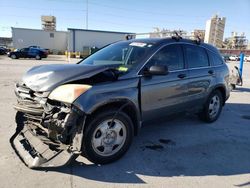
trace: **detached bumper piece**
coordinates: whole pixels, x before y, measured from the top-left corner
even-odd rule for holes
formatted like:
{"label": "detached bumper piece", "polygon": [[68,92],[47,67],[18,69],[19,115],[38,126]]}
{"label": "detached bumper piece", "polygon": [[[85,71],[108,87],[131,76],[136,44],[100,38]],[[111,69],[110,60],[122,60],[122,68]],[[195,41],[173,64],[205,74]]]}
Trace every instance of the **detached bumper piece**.
{"label": "detached bumper piece", "polygon": [[33,133],[24,126],[23,130],[14,138],[12,145],[17,153],[24,162],[29,168],[50,167],[57,167],[65,165],[73,158],[74,158],[74,154],[67,151],[67,149],[56,149],[52,147],[52,149],[50,144],[46,144],[38,137],[33,135]]}

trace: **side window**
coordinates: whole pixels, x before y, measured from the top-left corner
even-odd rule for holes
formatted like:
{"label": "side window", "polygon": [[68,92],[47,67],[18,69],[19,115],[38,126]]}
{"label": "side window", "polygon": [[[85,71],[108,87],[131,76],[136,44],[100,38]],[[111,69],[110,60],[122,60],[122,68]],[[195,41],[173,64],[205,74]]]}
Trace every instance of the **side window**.
{"label": "side window", "polygon": [[168,66],[169,71],[184,69],[184,63],[182,49],[180,45],[169,45],[163,48],[159,51],[151,58],[147,64],[147,67],[149,67],[153,65],[164,65]]}
{"label": "side window", "polygon": [[189,68],[192,68],[205,67],[209,66],[209,62],[208,57],[206,51],[202,47],[191,45],[185,45],[185,49],[188,65]]}
{"label": "side window", "polygon": [[28,52],[29,50],[29,48],[24,48],[20,50],[23,52]]}
{"label": "side window", "polygon": [[36,53],[37,50],[36,49],[32,49],[31,47],[30,52],[31,53]]}
{"label": "side window", "polygon": [[207,50],[209,57],[209,59],[211,63],[211,65],[218,66],[216,65],[220,65],[224,63],[223,59],[216,54],[213,53]]}

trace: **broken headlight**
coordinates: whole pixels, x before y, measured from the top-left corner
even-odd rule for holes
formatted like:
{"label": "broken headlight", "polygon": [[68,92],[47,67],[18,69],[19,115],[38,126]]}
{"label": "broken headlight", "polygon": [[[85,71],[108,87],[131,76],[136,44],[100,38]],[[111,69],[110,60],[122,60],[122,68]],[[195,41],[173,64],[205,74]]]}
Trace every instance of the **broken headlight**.
{"label": "broken headlight", "polygon": [[53,90],[49,96],[49,99],[54,100],[55,100],[67,103],[71,103],[82,94],[88,90],[93,86],[89,85],[73,84],[72,84],[68,84],[60,86]]}

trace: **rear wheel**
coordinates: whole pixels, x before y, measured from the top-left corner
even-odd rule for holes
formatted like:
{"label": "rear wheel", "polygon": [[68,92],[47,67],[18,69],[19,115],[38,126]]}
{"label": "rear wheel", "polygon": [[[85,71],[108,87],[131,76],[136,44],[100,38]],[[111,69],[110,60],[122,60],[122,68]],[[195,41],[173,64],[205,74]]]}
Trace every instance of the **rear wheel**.
{"label": "rear wheel", "polygon": [[216,90],[212,92],[208,98],[207,101],[204,106],[203,110],[199,115],[201,119],[205,121],[210,123],[216,121],[220,115],[222,109],[223,101],[222,95],[220,91],[218,90]]}
{"label": "rear wheel", "polygon": [[133,125],[131,119],[124,113],[120,111],[117,115],[117,110],[111,110],[106,112],[102,112],[96,116],[88,123],[87,128],[85,132],[85,137],[83,143],[83,153],[86,158],[92,162],[98,164],[104,164],[112,162],[117,160],[125,154],[131,144],[133,136]]}

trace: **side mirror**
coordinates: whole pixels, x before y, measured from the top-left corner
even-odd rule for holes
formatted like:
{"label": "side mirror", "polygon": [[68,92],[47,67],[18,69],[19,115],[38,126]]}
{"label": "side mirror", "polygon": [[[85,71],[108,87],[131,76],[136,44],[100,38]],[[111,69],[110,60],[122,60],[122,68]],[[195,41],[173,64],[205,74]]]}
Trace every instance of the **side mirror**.
{"label": "side mirror", "polygon": [[147,72],[149,73],[147,74],[154,75],[167,75],[168,73],[168,67],[163,65],[154,65],[150,67]]}

